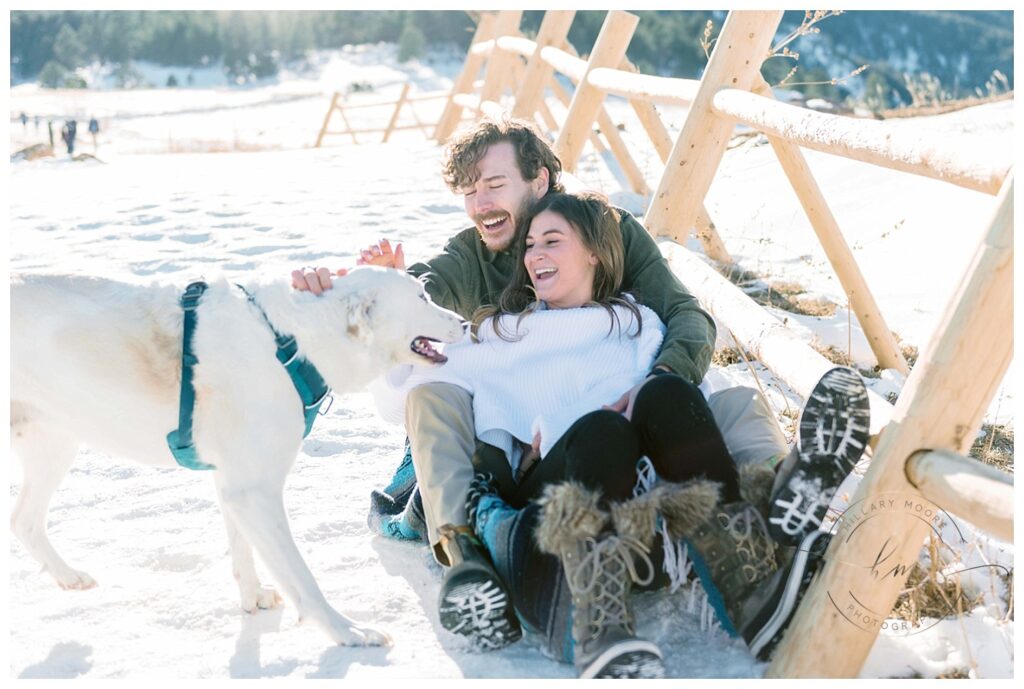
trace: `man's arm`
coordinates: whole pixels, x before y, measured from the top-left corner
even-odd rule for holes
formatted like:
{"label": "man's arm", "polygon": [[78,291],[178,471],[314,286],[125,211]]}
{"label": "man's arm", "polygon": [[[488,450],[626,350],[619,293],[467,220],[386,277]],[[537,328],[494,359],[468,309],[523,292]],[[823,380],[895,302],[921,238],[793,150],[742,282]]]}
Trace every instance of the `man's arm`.
{"label": "man's arm", "polygon": [[459,263],[451,254],[444,253],[423,262],[415,263],[406,270],[409,274],[423,281],[425,290],[435,304],[460,314],[464,318],[468,317],[462,313],[460,300],[454,286],[452,278],[459,273]]}
{"label": "man's arm", "polygon": [[620,225],[625,249],[625,271],[624,288],[634,293],[639,302],[651,308],[665,323],[667,330],[661,350],[655,361],[655,366],[666,367],[695,384],[699,384],[710,366],[717,330],[712,317],[700,307],[697,301],[675,277],[653,239],[633,216],[620,210],[622,217]]}

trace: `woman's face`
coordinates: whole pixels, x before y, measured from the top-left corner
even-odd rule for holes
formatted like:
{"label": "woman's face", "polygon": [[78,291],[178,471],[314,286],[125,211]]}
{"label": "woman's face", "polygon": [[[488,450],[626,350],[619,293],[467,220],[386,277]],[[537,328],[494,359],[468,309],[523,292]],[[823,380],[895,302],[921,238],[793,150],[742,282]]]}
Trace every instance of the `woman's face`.
{"label": "woman's face", "polygon": [[598,262],[597,257],[586,248],[575,229],[560,215],[551,211],[542,211],[532,221],[527,235],[524,263],[538,297],[552,308],[569,308],[578,307],[592,300],[595,269]]}

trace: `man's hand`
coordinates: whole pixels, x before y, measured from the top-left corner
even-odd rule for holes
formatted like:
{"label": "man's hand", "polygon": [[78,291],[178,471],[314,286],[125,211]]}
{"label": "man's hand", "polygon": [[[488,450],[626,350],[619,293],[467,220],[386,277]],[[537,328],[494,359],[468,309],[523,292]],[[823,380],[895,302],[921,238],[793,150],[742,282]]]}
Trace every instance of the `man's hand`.
{"label": "man's hand", "polygon": [[[621,413],[629,420],[631,420],[634,405],[636,397],[642,387],[654,376],[649,374],[648,377],[625,393],[615,402],[610,405],[605,405],[601,408]],[[656,368],[661,368],[668,371],[666,367],[660,366]]]}
{"label": "man's hand", "polygon": [[332,275],[340,277],[346,275],[348,271],[345,268],[339,269],[332,274],[328,268],[322,267],[317,268],[305,268],[292,271],[292,287],[300,291],[308,291],[319,296],[324,291],[332,288]]}
{"label": "man's hand", "polygon": [[361,251],[361,256],[357,261],[357,265],[370,265],[405,270],[404,250],[401,244],[396,244],[393,251],[390,242],[386,239],[381,239],[377,244]]}

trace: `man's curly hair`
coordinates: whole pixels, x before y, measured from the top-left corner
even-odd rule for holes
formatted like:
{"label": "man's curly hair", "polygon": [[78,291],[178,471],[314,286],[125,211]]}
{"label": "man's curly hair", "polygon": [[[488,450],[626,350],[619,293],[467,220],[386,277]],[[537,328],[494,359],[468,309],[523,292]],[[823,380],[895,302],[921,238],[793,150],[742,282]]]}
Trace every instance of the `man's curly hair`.
{"label": "man's curly hair", "polygon": [[545,139],[540,135],[532,124],[526,120],[510,118],[495,120],[485,118],[472,127],[456,133],[446,147],[443,163],[443,176],[447,185],[453,192],[458,193],[473,185],[479,177],[478,164],[491,145],[505,141],[512,144],[516,152],[517,163],[522,177],[527,181],[535,179],[542,168],[547,168],[549,175],[548,192],[563,192],[565,187],[557,180],[562,168],[560,161]]}

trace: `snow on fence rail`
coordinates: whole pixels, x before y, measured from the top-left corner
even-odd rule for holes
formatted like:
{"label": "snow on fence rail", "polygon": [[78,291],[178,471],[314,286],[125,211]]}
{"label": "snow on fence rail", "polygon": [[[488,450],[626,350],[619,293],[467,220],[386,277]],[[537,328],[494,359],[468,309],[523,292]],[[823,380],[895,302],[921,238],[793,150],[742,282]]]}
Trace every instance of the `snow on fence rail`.
{"label": "snow on fence rail", "polygon": [[[764,132],[817,234],[881,366],[910,374],[895,408],[871,392],[873,461],[851,502],[856,505],[883,495],[910,496],[906,504],[931,513],[949,510],[1000,538],[1012,538],[1012,480],[965,456],[1012,357],[1013,159],[990,161],[947,140],[896,134],[871,121],[821,114],[775,102],[759,71],[782,17],[782,11],[731,11],[700,81],[641,75],[624,56],[638,21],[634,14],[610,11],[587,61],[579,58],[566,39],[573,11],[547,11],[535,42],[518,35],[521,10],[484,14],[434,136],[441,143],[450,137],[465,110],[492,116],[506,112],[501,102],[506,86],[514,93],[512,116],[541,119],[550,131],[558,130],[555,148],[566,170],[573,171],[587,139],[601,150],[595,122],[636,192],[648,190],[602,104],[607,93],[627,98],[666,167],[643,220],[649,232],[676,240],[661,247],[671,266],[706,307],[735,334],[740,342],[804,398],[815,382],[832,364],[681,244],[695,230],[710,258],[731,260],[702,204],[737,121]],[[802,147],[925,176],[996,196],[996,212],[929,346],[924,349],[911,373],[802,154]],[[842,538],[832,539],[824,564],[804,598],[766,674],[775,677],[856,677],[919,554],[930,525],[912,512],[907,520],[867,520]],[[555,127],[543,101],[547,86],[566,102],[553,72],[566,75],[576,85],[562,127]],[[891,560],[906,565],[865,587],[864,565],[883,542],[892,549]],[[689,104],[684,126],[674,143],[652,103]],[[874,625],[852,625],[835,599],[846,596],[876,615]],[[477,96],[472,81],[484,65],[487,71]]]}

